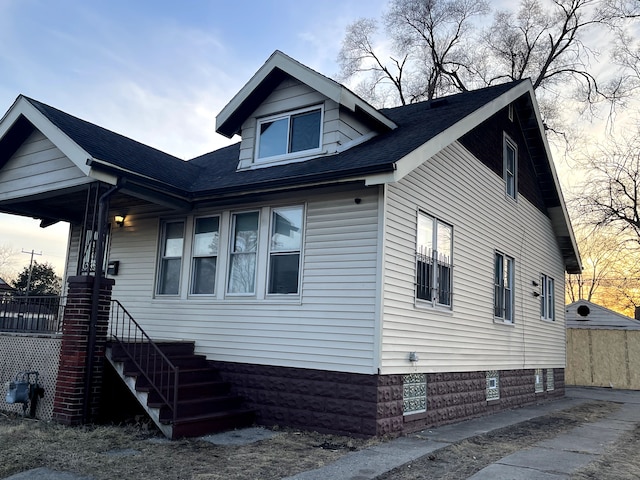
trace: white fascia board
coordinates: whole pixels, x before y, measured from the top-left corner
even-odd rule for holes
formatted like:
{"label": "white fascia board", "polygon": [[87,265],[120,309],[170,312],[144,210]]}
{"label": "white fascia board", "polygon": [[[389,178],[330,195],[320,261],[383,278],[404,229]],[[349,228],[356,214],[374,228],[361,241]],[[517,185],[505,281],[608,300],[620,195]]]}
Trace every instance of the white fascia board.
{"label": "white fascia board", "polygon": [[560,200],[560,206],[548,210],[557,233],[558,234],[563,234],[569,237],[580,268],[582,270],[582,263],[577,243],[568,212],[553,159],[546,134],[544,130],[544,125],[532,86],[530,86],[533,107],[541,137],[543,141],[545,152],[546,153],[555,188]]}
{"label": "white fascia board", "polygon": [[5,115],[0,122],[0,139],[4,136],[21,115],[22,115],[38,129],[44,135],[78,168],[86,175],[89,175],[89,168],[86,164],[86,160],[92,156],[71,139],[48,119],[25,98],[21,95],[17,99]]}
{"label": "white fascia board", "polygon": [[89,171],[89,176],[94,179],[98,181],[106,183],[112,185],[117,185],[118,181],[118,177],[96,169],[91,167]]}
{"label": "white fascia board", "polygon": [[274,69],[278,68],[332,100],[352,111],[359,107],[368,114],[391,129],[396,129],[397,125],[373,107],[356,95],[338,83],[300,63],[281,52],[276,50],[264,64],[222,110],[216,117],[216,129],[226,122],[247,98],[265,79]]}

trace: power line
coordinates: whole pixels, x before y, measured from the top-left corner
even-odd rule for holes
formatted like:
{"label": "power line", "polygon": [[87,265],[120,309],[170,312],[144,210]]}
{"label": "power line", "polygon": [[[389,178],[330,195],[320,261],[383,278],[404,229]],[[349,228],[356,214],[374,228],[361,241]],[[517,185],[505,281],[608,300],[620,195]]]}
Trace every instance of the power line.
{"label": "power line", "polygon": [[34,255],[42,255],[42,252],[38,253],[36,253],[32,248],[31,252],[26,251],[22,249],[21,253],[29,254],[31,255],[30,260],[29,270],[27,283],[26,290],[26,296],[28,296],[30,292],[30,287],[32,275],[33,263],[34,259]]}

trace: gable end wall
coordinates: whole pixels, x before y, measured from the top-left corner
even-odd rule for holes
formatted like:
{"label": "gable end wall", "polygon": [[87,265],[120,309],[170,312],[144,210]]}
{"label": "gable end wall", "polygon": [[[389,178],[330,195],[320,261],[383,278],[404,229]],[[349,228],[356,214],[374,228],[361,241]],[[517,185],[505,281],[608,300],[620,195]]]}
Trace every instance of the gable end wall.
{"label": "gable end wall", "polygon": [[466,147],[474,156],[501,178],[503,178],[503,136],[505,132],[518,146],[517,189],[519,194],[525,198],[540,211],[547,214],[542,194],[538,186],[538,181],[534,167],[529,157],[526,147],[525,139],[519,126],[517,114],[512,122],[508,118],[508,109],[504,108],[465,135],[460,138],[460,143]]}
{"label": "gable end wall", "polygon": [[[449,372],[527,368],[563,368],[565,357],[564,306],[564,264],[549,218],[522,196],[516,201],[505,195],[504,181],[460,144],[456,142],[440,152],[404,178],[387,188],[384,283],[384,314],[382,352],[382,373]],[[417,213],[419,209],[453,226],[453,308],[446,310],[415,304],[415,256]],[[515,317],[512,325],[495,322],[493,314],[494,256],[497,250],[515,259]],[[533,281],[539,282],[541,272],[555,279],[555,322],[541,320],[539,299],[533,295]],[[410,351],[418,354],[419,360],[414,366],[408,359]]]}

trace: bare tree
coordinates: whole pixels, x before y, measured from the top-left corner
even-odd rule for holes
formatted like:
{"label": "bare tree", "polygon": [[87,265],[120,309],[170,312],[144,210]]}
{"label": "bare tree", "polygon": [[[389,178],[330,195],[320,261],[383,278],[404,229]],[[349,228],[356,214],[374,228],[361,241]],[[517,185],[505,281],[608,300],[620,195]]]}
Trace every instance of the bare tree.
{"label": "bare tree", "polygon": [[601,228],[594,227],[590,225],[581,225],[575,228],[577,238],[583,263],[583,271],[579,274],[571,274],[566,277],[566,290],[567,298],[571,303],[581,299],[594,302],[599,293],[613,286],[612,279],[617,278],[619,265],[623,262],[625,257],[622,252],[617,236]]}
{"label": "bare tree", "polygon": [[388,98],[390,94],[394,96],[395,104],[403,104],[433,98],[445,92],[466,90],[465,81],[466,71],[469,65],[468,50],[464,46],[471,38],[473,18],[488,13],[487,0],[392,0],[384,20],[388,39],[386,43],[377,36],[379,32],[378,22],[373,19],[359,19],[348,27],[338,59],[343,80],[362,73],[369,74],[363,81],[367,87],[369,99]]}
{"label": "bare tree", "polygon": [[[379,23],[372,19],[360,19],[348,27],[338,59],[343,79],[359,76],[367,87],[364,92],[370,100],[388,99],[391,91],[398,105],[432,98],[455,91],[462,91],[482,86],[530,77],[535,89],[542,90],[554,99],[560,95],[577,100],[588,106],[626,90],[627,75],[617,75],[615,80],[608,79],[604,89],[597,78],[593,64],[600,54],[589,41],[602,33],[622,32],[621,21],[634,19],[639,9],[637,0],[522,0],[516,10],[493,11],[493,24],[481,31],[477,21],[489,12],[488,2],[469,0],[391,0],[385,19],[386,42],[380,36]],[[618,62],[619,67],[627,70],[628,66]]]}
{"label": "bare tree", "polygon": [[8,245],[0,245],[0,278],[3,278],[7,282],[14,277],[16,272],[14,268],[16,261],[15,257],[20,253],[12,247]]}
{"label": "bare tree", "polygon": [[583,193],[576,199],[574,204],[577,212],[596,226],[615,226],[620,234],[633,233],[630,237],[636,244],[640,244],[640,133],[629,136],[621,136],[617,138],[610,138],[606,143],[599,145],[586,155],[585,181]]}

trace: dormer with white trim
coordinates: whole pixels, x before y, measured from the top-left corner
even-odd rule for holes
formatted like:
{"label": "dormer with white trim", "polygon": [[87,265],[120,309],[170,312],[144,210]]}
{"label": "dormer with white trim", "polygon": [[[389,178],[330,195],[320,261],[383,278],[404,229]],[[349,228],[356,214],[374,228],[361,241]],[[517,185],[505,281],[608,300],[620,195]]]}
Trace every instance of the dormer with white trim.
{"label": "dormer with white trim", "polygon": [[307,160],[344,151],[377,135],[396,128],[396,124],[345,87],[292,59],[277,50],[220,113],[216,119],[216,131],[230,138],[237,133],[241,138],[238,170],[257,168]]}

